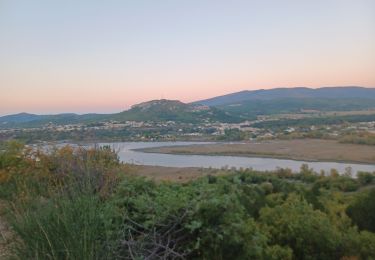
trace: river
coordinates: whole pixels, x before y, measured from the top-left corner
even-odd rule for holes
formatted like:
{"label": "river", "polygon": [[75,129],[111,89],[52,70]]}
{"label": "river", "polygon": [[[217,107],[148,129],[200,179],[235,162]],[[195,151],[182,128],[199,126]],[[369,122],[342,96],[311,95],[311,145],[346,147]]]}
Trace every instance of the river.
{"label": "river", "polygon": [[332,162],[314,162],[300,161],[284,159],[240,157],[241,156],[219,156],[197,155],[179,155],[169,154],[149,153],[133,150],[137,149],[166,146],[175,146],[188,145],[207,144],[207,142],[201,143],[203,142],[120,142],[116,143],[99,143],[100,146],[105,145],[109,145],[118,152],[121,161],[132,164],[158,166],[173,167],[187,167],[220,168],[224,167],[247,168],[253,168],[254,170],[265,171],[271,171],[280,168],[289,168],[296,173],[300,168],[302,164],[307,164],[316,171],[319,172],[322,170],[328,172],[332,169],[336,169],[341,173],[343,173],[347,167],[351,167],[354,174],[360,171],[375,172],[375,165],[365,164],[344,163]]}

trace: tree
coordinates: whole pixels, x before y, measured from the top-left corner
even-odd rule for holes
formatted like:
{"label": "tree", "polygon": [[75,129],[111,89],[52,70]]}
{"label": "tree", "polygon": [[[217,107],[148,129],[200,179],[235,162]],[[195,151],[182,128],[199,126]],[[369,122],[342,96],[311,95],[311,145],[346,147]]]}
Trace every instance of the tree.
{"label": "tree", "polygon": [[266,207],[261,210],[260,217],[260,221],[268,228],[272,242],[281,246],[288,246],[292,248],[295,259],[336,259],[341,255],[338,255],[340,243],[340,235],[328,218],[323,212],[316,210],[303,199],[293,193],[283,204],[270,208]]}
{"label": "tree", "polygon": [[347,213],[356,225],[362,230],[366,230],[370,231],[375,232],[375,199],[374,201],[375,195],[375,188],[363,195],[361,194],[347,209]]}

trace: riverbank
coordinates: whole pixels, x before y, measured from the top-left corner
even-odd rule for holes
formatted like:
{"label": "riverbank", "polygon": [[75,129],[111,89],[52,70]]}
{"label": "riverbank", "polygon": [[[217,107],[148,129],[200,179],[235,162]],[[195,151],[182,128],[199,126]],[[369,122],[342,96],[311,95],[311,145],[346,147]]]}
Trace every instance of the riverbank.
{"label": "riverbank", "polygon": [[222,155],[231,156],[254,157],[260,157],[309,161],[322,161],[339,162],[358,163],[375,164],[375,146],[368,145],[346,144],[332,140],[310,139],[297,139],[295,140],[274,140],[257,142],[235,143],[220,143],[199,145],[181,146],[158,147],[141,149],[141,151],[151,153],[177,154],[202,155]]}

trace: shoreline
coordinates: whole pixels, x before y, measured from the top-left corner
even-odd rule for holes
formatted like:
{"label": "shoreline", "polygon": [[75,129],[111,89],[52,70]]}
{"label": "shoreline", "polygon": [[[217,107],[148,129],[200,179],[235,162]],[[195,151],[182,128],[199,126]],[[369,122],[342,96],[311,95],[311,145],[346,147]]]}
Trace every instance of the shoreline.
{"label": "shoreline", "polygon": [[[347,144],[343,144],[333,141],[322,141],[318,139],[307,139],[303,140],[277,140],[264,142],[248,143],[219,143],[199,145],[173,146],[168,146],[147,148],[133,149],[137,151],[148,153],[183,155],[227,156],[250,158],[268,158],[286,160],[313,162],[322,162],[345,163],[368,165],[375,165],[375,146],[370,146]],[[320,148],[323,154],[319,153]],[[336,152],[340,149],[340,153]],[[368,158],[368,155],[373,156]]]}
{"label": "shoreline", "polygon": [[[365,165],[375,165],[375,163],[359,161],[355,161],[339,160],[317,159],[303,158],[293,157],[265,154],[249,154],[243,155],[245,154],[225,153],[201,153],[179,152],[165,152],[149,151],[151,150],[158,149],[156,148],[142,148],[138,149],[132,149],[130,150],[137,151],[147,153],[158,154],[181,155],[191,155],[214,156],[227,156],[232,157],[255,158],[275,159],[286,160],[290,160],[300,162],[320,162],[343,163],[356,164]],[[162,147],[165,148],[167,147]]]}

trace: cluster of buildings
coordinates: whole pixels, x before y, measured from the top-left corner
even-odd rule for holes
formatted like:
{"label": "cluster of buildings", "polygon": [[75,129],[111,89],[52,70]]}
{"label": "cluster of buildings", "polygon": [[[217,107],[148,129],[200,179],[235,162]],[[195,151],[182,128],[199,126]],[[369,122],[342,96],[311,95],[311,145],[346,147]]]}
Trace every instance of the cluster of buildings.
{"label": "cluster of buildings", "polygon": [[[321,132],[333,136],[339,136],[348,132],[364,132],[375,133],[375,122],[364,122],[348,124],[334,125],[326,125],[299,127],[295,127],[287,126],[281,129],[270,129],[253,127],[253,124],[256,123],[270,120],[270,118],[259,118],[254,121],[247,121],[239,123],[225,123],[215,122],[217,123],[206,122],[199,124],[187,123],[183,123],[172,121],[161,122],[141,121],[109,121],[93,123],[83,123],[59,125],[49,123],[41,127],[18,129],[0,129],[0,139],[6,139],[5,137],[15,135],[18,133],[27,133],[44,131],[66,133],[73,132],[77,132],[112,131],[119,131],[120,136],[122,130],[129,132],[128,138],[134,137],[143,140],[161,140],[159,139],[172,140],[178,138],[202,138],[209,137],[213,138],[224,135],[227,129],[236,129],[245,133],[246,139],[252,139],[257,138],[264,139],[268,139],[276,137],[281,134],[293,134],[315,132]],[[196,109],[206,109],[203,106]]]}

